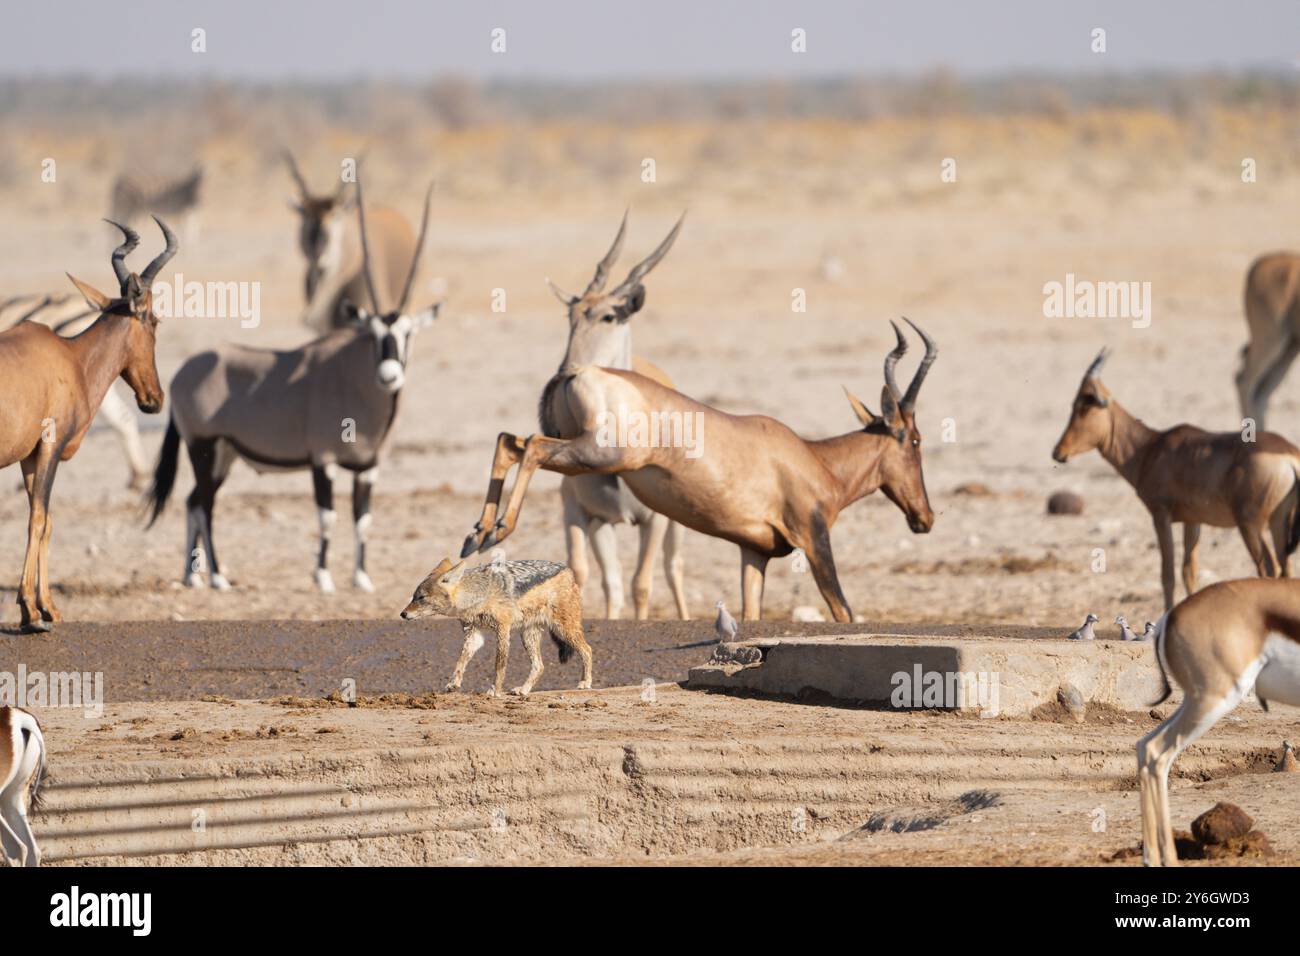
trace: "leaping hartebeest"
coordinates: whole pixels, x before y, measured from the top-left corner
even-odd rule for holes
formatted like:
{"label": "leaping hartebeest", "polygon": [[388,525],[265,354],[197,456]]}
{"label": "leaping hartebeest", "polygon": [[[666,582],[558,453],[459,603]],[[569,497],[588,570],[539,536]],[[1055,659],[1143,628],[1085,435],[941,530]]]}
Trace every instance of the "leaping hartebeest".
{"label": "leaping hartebeest", "polygon": [[196,354],[184,363],[173,378],[171,415],[151,490],[152,526],[163,510],[174,485],[181,441],[186,445],[196,484],[188,498],[184,583],[197,585],[200,553],[206,554],[210,586],[221,591],[230,587],[214,552],[212,521],[215,498],[235,459],[240,457],[258,471],[311,469],[320,526],[320,545],[314,577],[320,590],[331,593],[335,588],[327,566],[328,548],[336,516],[333,505],[333,481],[337,467],[353,472],[353,514],[356,543],[355,587],[372,592],[373,586],[365,568],[365,542],[370,523],[370,501],[380,459],[394,424],[414,334],[437,316],[437,304],[412,315],[404,311],[411,293],[428,224],[433,185],[426,195],[418,242],[403,277],[390,286],[391,273],[375,276],[369,266],[366,214],[358,183],[358,215],[363,254],[363,275],[371,301],[394,303],[382,315],[349,303],[350,324],[298,348],[284,351],[231,346]]}
{"label": "leaping hartebeest", "polygon": [[90,306],[100,313],[95,322],[81,334],[66,340],[44,325],[26,321],[0,335],[0,467],[20,461],[30,508],[27,549],[18,591],[24,631],[43,631],[62,618],[52,600],[48,564],[48,550],[52,526],[49,507],[57,466],[75,455],[108,389],[119,376],[130,386],[142,411],[152,414],[160,410],[164,399],[155,364],[157,318],[153,312],[151,286],[156,275],[178,250],[175,236],[161,220],[156,220],[167,242],[164,250],[138,276],[125,266],[125,258],[138,244],[139,236],[127,226],[117,225],[126,238],[110,257],[119,285],[119,296],[113,299],[74,277],[68,276]]}

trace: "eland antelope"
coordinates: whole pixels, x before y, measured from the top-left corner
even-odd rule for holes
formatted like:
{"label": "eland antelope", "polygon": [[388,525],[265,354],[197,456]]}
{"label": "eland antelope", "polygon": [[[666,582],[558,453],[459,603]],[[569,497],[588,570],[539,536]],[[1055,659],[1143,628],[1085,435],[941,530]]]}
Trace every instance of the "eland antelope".
{"label": "eland antelope", "polygon": [[[70,294],[59,293],[40,296],[18,296],[0,302],[0,326],[13,326],[25,321],[38,321],[50,327],[58,334],[65,337],[74,336],[86,330],[98,316],[98,311],[87,307],[83,300]],[[109,426],[118,437],[130,471],[127,488],[138,491],[145,487],[152,472],[142,446],[135,414],[113,387],[105,393],[97,418]]]}
{"label": "eland antelope", "polygon": [[188,359],[172,379],[172,412],[151,489],[151,527],[163,511],[175,481],[180,443],[185,442],[196,484],[188,498],[184,584],[198,585],[198,554],[205,554],[210,586],[221,591],[230,587],[215,554],[212,519],[216,494],[237,457],[259,471],[311,469],[318,512],[320,543],[314,581],[323,592],[333,592],[334,586],[326,561],[334,523],[333,483],[338,467],[354,473],[352,507],[356,546],[354,585],[364,591],[374,591],[365,567],[365,544],[371,521],[370,502],[379,463],[394,424],[415,333],[436,318],[438,304],[409,315],[406,311],[428,225],[433,184],[426,194],[419,236],[405,274],[392,286],[390,272],[376,277],[371,270],[365,210],[359,183],[357,208],[363,256],[363,275],[372,301],[392,302],[394,307],[379,315],[349,302],[350,323],[296,349],[282,351],[234,346],[203,352]]}
{"label": "eland antelope", "polygon": [[[684,568],[680,550],[685,528],[639,502],[617,475],[592,475],[564,476],[560,486],[569,566],[581,588],[588,575],[586,544],[590,541],[600,569],[608,619],[619,618],[623,605],[623,583],[615,526],[626,523],[636,526],[639,536],[638,564],[632,581],[636,619],[648,619],[655,558],[663,547],[665,573],[681,620],[690,619],[683,582]],[[644,287],[639,283],[669,251],[682,225],[681,218],[652,254],[632,268],[625,280],[609,292],[604,291],[612,267],[622,249],[627,223],[626,212],[615,238],[581,296],[569,295],[547,280],[555,295],[567,309],[570,337],[559,371],[589,365],[635,371],[671,389],[674,383],[654,364],[632,356],[630,319],[644,305]],[[544,406],[540,423],[544,434],[548,434]]]}
{"label": "eland antelope", "polygon": [[[1065,430],[1051,455],[1059,463],[1094,449],[1131,485],[1152,516],[1161,554],[1161,576],[1166,611],[1173,606],[1175,591],[1173,523],[1182,522],[1184,535],[1182,578],[1188,595],[1196,591],[1198,547],[1201,525],[1238,528],[1260,577],[1288,576],[1290,556],[1300,541],[1297,488],[1300,483],[1300,449],[1275,433],[1259,432],[1248,442],[1240,432],[1210,433],[1185,423],[1163,431],[1154,430],[1125,411],[1098,377],[1109,353],[1103,348],[1088,368],[1077,391]],[[1271,534],[1272,547],[1265,538],[1265,530]]]}
{"label": "eland antelope", "polygon": [[[303,319],[309,327],[322,332],[348,325],[353,320],[351,307],[363,308],[377,316],[390,313],[393,305],[390,294],[401,288],[407,265],[416,258],[417,241],[408,221],[399,211],[383,206],[372,207],[368,220],[368,249],[364,249],[357,218],[350,214],[354,199],[345,194],[347,183],[341,180],[332,193],[312,193],[291,153],[285,151],[284,158],[298,191],[298,199],[290,204],[300,217],[299,246],[307,262],[304,283],[306,306]],[[374,288],[366,276],[367,269],[381,280]],[[373,299],[376,291],[382,300]]]}
{"label": "eland antelope", "polygon": [[1269,399],[1284,378],[1300,351],[1300,253],[1279,252],[1262,256],[1255,261],[1248,272],[1244,293],[1244,308],[1250,339],[1241,354],[1241,363],[1235,379],[1243,416],[1253,419],[1259,431],[1264,429]]}
{"label": "eland antelope", "polygon": [[[905,515],[913,533],[928,533],[934,520],[922,474],[921,437],[913,414],[920,388],[938,353],[934,342],[913,324],[927,351],[905,394],[898,390],[893,373],[908,344],[895,324],[897,344],[885,357],[881,412],[878,416],[845,390],[861,428],[832,438],[807,441],[770,416],[733,416],[696,401],[635,372],[588,365],[563,369],[545,387],[542,411],[547,433],[522,439],[507,433],[498,435],[487,496],[479,521],[463,543],[462,556],[490,548],[514,531],[531,476],[540,468],[566,475],[605,474],[620,476],[637,499],[651,509],[700,532],[738,544],[741,554],[742,620],[759,620],[768,560],[802,550],[836,622],[849,622],[853,615],[840,587],[829,534],[840,512],[855,501],[880,489]],[[611,441],[608,418],[614,408],[640,421],[677,422],[683,435],[689,418],[699,441],[691,448],[678,441]],[[504,514],[497,517],[505,478],[514,464],[520,466]],[[643,290],[632,288],[629,302],[643,300]]]}
{"label": "eland antelope", "polygon": [[52,600],[47,554],[51,535],[50,500],[58,463],[71,459],[79,448],[106,393],[119,376],[130,386],[141,410],[152,415],[162,409],[163,395],[155,364],[157,318],[153,311],[151,286],[156,275],[178,250],[175,236],[161,220],[156,220],[165,238],[165,249],[138,275],[128,269],[124,258],[139,245],[139,236],[127,226],[118,225],[125,238],[110,257],[119,285],[119,297],[113,299],[74,277],[68,276],[99,317],[82,333],[67,340],[40,323],[23,322],[0,335],[0,467],[20,461],[30,508],[26,557],[17,591],[24,631],[43,631],[62,618]]}
{"label": "eland antelope", "polygon": [[1151,865],[1176,865],[1178,861],[1169,810],[1168,780],[1171,767],[1181,752],[1232,711],[1252,688],[1265,710],[1271,702],[1300,706],[1300,581],[1249,579],[1216,583],[1183,600],[1155,625],[1154,650],[1166,688],[1157,705],[1171,696],[1170,676],[1183,689],[1184,699],[1174,713],[1137,744],[1138,779],[1140,784],[1144,863]]}
{"label": "eland antelope", "polygon": [[46,748],[40,725],[34,716],[19,707],[1,706],[0,711],[0,853],[12,864],[29,867],[40,866],[41,854],[28,821],[29,811],[40,807],[40,790],[46,764]]}

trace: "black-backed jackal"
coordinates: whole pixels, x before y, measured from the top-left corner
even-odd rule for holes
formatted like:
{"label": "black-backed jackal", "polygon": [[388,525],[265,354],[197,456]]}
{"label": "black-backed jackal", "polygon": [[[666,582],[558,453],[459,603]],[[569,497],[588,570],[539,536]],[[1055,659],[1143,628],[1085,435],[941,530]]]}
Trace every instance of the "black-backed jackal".
{"label": "black-backed jackal", "polygon": [[576,650],[582,659],[583,675],[577,689],[590,689],[592,682],[592,653],[583,633],[581,592],[570,569],[563,564],[539,560],[495,561],[466,571],[464,561],[454,564],[446,558],[418,585],[409,604],[400,614],[405,621],[436,615],[459,619],[466,638],[447,691],[459,690],[470,658],[484,645],[486,632],[497,635],[494,694],[502,695],[512,629],[519,628],[530,660],[530,671],[524,683],[510,692],[526,696],[544,672],[540,647],[542,635],[547,633],[557,645],[561,663],[567,662]]}

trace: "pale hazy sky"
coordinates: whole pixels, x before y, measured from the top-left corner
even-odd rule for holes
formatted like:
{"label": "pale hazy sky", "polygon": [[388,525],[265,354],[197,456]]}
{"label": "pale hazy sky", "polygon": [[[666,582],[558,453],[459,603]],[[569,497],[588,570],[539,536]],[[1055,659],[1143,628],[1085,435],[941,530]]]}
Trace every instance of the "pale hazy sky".
{"label": "pale hazy sky", "polygon": [[[531,77],[578,80],[656,78],[667,79],[780,77],[923,71],[939,66],[974,74],[1026,69],[1073,72],[1191,69],[1293,68],[1300,50],[1300,0],[753,0],[478,0],[471,2],[432,0],[6,0],[0,40],[0,76],[85,73],[101,77],[170,75],[235,79],[340,79],[358,76],[424,78],[447,72],[489,79]],[[1093,26],[1107,29],[1108,53],[1098,56],[1088,49]],[[808,53],[790,53],[790,31],[797,26],[807,30]],[[497,26],[506,29],[507,53],[490,53],[490,31]],[[207,53],[190,52],[190,33],[197,26],[207,31]]]}

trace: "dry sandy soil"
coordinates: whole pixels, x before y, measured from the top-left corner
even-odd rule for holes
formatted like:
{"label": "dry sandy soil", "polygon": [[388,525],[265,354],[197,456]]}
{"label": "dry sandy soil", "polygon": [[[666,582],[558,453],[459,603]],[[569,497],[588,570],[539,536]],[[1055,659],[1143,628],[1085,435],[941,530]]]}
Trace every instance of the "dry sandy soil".
{"label": "dry sandy soil", "polygon": [[[317,527],[307,474],[259,476],[238,465],[217,503],[217,547],[236,589],[226,594],[181,589],[183,517],[177,506],[145,533],[112,434],[98,430],[58,478],[51,563],[63,612],[76,621],[393,618],[427,569],[456,550],[478,514],[496,432],[533,430],[537,394],[564,352],[566,320],[541,280],[583,286],[628,205],[627,264],[654,247],[683,207],[691,211],[677,245],[648,281],[647,308],[633,319],[636,350],[666,368],[684,392],[729,411],[771,413],[812,438],[855,427],[841,383],[875,405],[891,318],[905,314],[932,332],[942,351],[918,403],[926,476],[938,522],[929,536],[911,536],[899,512],[880,495],[850,507],[833,530],[841,583],[856,613],[911,624],[1016,623],[1070,631],[1088,612],[1140,622],[1159,613],[1158,557],[1145,509],[1095,453],[1062,467],[1049,460],[1082,371],[1103,343],[1116,350],[1104,377],[1121,403],[1154,426],[1186,421],[1225,430],[1240,423],[1232,379],[1243,338],[1241,281],[1256,254],[1296,244],[1289,210],[1300,200],[1294,117],[1241,112],[1179,120],[1138,110],[1066,117],[744,123],[408,133],[401,151],[371,148],[367,194],[415,214],[428,175],[440,178],[430,243],[416,299],[446,294],[442,319],[420,337],[375,507],[370,566],[377,594],[351,591],[347,527],[333,550],[339,594],[325,598],[310,587]],[[293,723],[289,741],[220,739],[223,769],[234,770],[244,752],[288,754],[317,747],[458,746],[461,761],[487,738],[529,769],[555,747],[609,779],[594,826],[623,827],[623,746],[685,748],[682,768],[665,756],[653,802],[689,792],[705,751],[722,760],[733,803],[682,803],[677,836],[650,812],[641,837],[605,832],[567,842],[574,854],[621,859],[650,853],[724,852],[743,862],[851,859],[884,862],[1095,862],[1136,838],[1131,745],[1151,720],[1136,714],[1099,727],[870,713],[669,692],[650,708],[631,692],[515,702],[439,701],[435,710],[291,710],[271,705],[113,703],[98,734],[61,734],[66,715],[52,715],[55,760],[83,764],[205,751],[225,719],[248,727]],[[234,319],[175,319],[161,326],[158,364],[165,382],[187,354],[222,341],[281,347],[303,340],[295,219],[282,201],[290,187],[269,143],[209,138],[199,152],[210,171],[200,237],[173,264],[188,279],[262,282],[262,325],[242,331]],[[61,157],[58,185],[7,181],[0,295],[65,287],[64,269],[106,287],[111,234],[99,221],[124,137],[36,128],[11,141],[11,168],[38,170],[41,156]],[[1247,714],[1183,756],[1175,812],[1181,823],[1225,792],[1245,804],[1296,863],[1291,778],[1249,774],[1295,725],[1293,716]],[[1072,273],[1091,280],[1151,282],[1153,321],[1044,318],[1043,285]],[[736,548],[692,533],[685,546],[692,613],[709,617],[718,598],[739,605]],[[1002,802],[924,833],[859,835],[872,812],[996,790]],[[508,556],[564,559],[556,478],[536,479]],[[1,583],[13,599],[27,511],[12,468],[0,504]],[[796,605],[822,606],[811,578],[779,560],[769,567],[766,615],[785,620]],[[1205,580],[1246,575],[1251,567],[1234,531],[1207,530],[1201,542]],[[351,130],[325,129],[302,141],[300,159],[322,181],[357,142]],[[1274,401],[1272,425],[1295,440],[1300,381],[1291,380]],[[809,807],[813,839],[762,836],[799,801]],[[818,770],[824,748],[862,748],[864,781],[843,784],[840,757]],[[1084,494],[1085,515],[1047,518],[1044,499],[1059,488]],[[494,856],[469,839],[464,857],[545,859],[542,838]],[[427,851],[414,835],[386,858],[444,858],[459,851],[454,840]],[[750,753],[786,749],[795,756],[748,777]],[[1088,813],[1101,805],[1110,817],[1105,833],[1092,832]],[[653,613],[668,616],[672,604],[659,576]],[[169,744],[154,737],[190,726],[200,737]],[[1241,183],[1242,157],[1257,159],[1259,182]],[[957,183],[939,182],[944,157],[958,159]],[[638,180],[645,156],[657,159],[658,182]],[[807,290],[808,312],[791,312],[793,289]],[[145,443],[156,449],[162,420],[148,419]],[[594,579],[585,592],[589,615],[602,607]],[[492,312],[493,289],[507,290],[507,312]],[[320,745],[317,722],[340,728]],[[823,825],[810,809],[833,804]],[[709,793],[721,782],[701,769]],[[178,498],[190,490],[183,464]]]}

